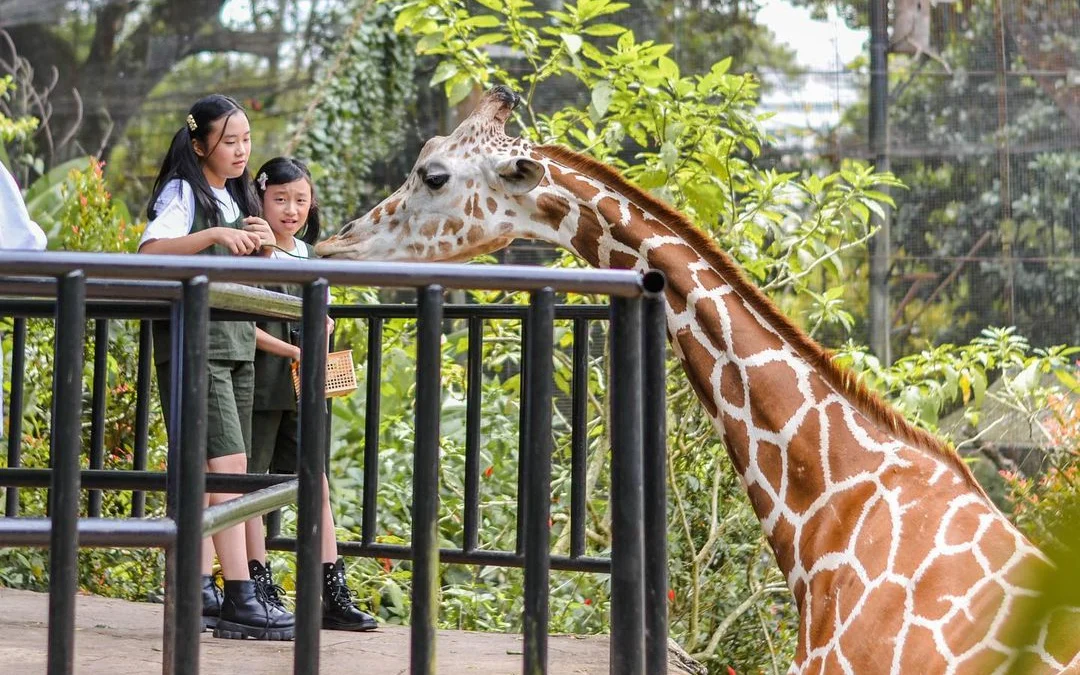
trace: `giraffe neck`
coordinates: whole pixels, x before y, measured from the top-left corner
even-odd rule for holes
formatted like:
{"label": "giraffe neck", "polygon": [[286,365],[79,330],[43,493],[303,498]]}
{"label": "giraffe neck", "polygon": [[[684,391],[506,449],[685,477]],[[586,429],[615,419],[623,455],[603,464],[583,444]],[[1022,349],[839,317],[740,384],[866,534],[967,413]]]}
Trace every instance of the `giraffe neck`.
{"label": "giraffe neck", "polygon": [[[823,508],[835,495],[861,480],[887,472],[908,474],[912,487],[948,483],[982,501],[986,498],[965,467],[928,435],[913,428],[831,363],[829,357],[776,309],[758,289],[744,279],[731,259],[675,212],[627,183],[613,171],[555,147],[536,148],[547,163],[550,187],[536,198],[537,211],[553,230],[544,236],[574,251],[591,264],[602,267],[662,270],[667,277],[668,327],[673,346],[700,401],[724,436],[727,449],[796,598],[800,582],[820,559],[798,542],[810,529],[819,539],[844,538],[851,532],[859,512],[828,518]],[[855,495],[850,508],[866,502],[867,494]]]}

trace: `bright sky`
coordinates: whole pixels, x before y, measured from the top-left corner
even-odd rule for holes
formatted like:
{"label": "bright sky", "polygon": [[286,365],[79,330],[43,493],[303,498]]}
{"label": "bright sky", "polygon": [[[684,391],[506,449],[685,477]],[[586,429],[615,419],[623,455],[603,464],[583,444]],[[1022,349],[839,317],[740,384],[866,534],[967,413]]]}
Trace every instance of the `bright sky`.
{"label": "bright sky", "polygon": [[757,17],[758,22],[767,26],[779,40],[795,50],[797,62],[810,73],[799,82],[784,82],[777,79],[772,79],[773,88],[763,99],[763,108],[777,114],[767,125],[774,133],[785,127],[820,129],[837,123],[842,108],[858,99],[851,75],[844,74],[844,65],[862,53],[868,40],[868,31],[855,31],[848,28],[832,8],[826,21],[811,20],[809,9],[793,7],[783,0],[766,0]]}

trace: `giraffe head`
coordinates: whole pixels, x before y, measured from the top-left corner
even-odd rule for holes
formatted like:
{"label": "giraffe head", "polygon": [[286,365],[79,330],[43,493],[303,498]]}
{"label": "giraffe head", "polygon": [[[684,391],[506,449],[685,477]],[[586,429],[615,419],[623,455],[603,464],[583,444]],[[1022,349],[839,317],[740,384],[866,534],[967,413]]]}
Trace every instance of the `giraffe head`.
{"label": "giraffe head", "polygon": [[447,261],[464,260],[507,246],[515,237],[531,235],[514,224],[521,208],[515,208],[515,199],[532,191],[545,176],[544,166],[529,156],[529,144],[523,140],[506,136],[504,126],[520,98],[506,87],[497,86],[485,95],[475,110],[449,137],[434,137],[427,142],[404,184],[367,214],[349,223],[338,234],[315,246],[318,255],[345,258],[408,261]]}

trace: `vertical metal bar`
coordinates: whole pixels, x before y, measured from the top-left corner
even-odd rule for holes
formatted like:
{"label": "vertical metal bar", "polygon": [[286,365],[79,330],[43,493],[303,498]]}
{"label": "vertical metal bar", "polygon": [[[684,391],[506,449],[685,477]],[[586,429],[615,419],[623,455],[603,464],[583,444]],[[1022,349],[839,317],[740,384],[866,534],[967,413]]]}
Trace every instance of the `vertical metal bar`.
{"label": "vertical metal bar", "polygon": [[528,357],[530,413],[527,463],[528,497],[525,524],[524,634],[523,671],[526,675],[542,675],[547,672],[547,636],[549,603],[551,459],[553,442],[552,432],[554,293],[549,287],[533,293],[529,311],[529,338]]}
{"label": "vertical metal bar", "polygon": [[613,675],[642,675],[644,671],[644,604],[642,448],[642,394],[641,347],[642,327],[640,298],[613,298],[611,328],[610,429],[612,448],[611,506],[612,518],[611,593],[611,648],[610,671]]}
{"label": "vertical metal bar", "polygon": [[[873,162],[877,171],[888,171],[890,167],[888,141],[888,14],[885,0],[869,0],[870,41],[870,64],[869,143]],[[891,250],[890,216],[887,205],[882,205],[885,217],[872,216],[871,224],[881,229],[868,243],[870,258],[869,283],[869,340],[871,349],[880,360],[887,364],[891,362],[890,325],[888,282]],[[888,188],[882,188],[883,192],[888,193]]]}
{"label": "vertical metal bar", "polygon": [[266,535],[267,539],[272,539],[280,536],[281,532],[281,521],[282,519],[280,510],[276,510],[266,514],[265,519]]}
{"label": "vertical metal bar", "polygon": [[[180,346],[183,367],[178,374],[181,383],[179,407],[182,424],[174,423],[172,431],[180,439],[178,490],[175,515],[177,530],[174,561],[175,597],[173,672],[179,675],[197,675],[199,668],[199,635],[202,631],[201,616],[202,607],[201,582],[202,513],[204,508],[207,428],[209,281],[201,275],[184,282],[182,300],[182,340]],[[174,344],[172,353],[179,351]]]}
{"label": "vertical metal bar", "polygon": [[[333,398],[325,398],[325,408],[326,408],[323,451],[324,467],[324,474],[326,475],[329,486],[330,472],[330,464],[331,450],[330,445],[332,436],[331,431],[333,404]],[[330,332],[327,337],[327,354],[331,353],[335,351],[335,338],[334,333]],[[329,315],[329,304],[328,306],[328,317]],[[280,514],[280,511],[274,512]]]}
{"label": "vertical metal bar", "polygon": [[585,555],[586,510],[588,422],[587,411],[589,374],[588,370],[589,348],[589,320],[577,317],[573,323],[572,380],[571,400],[572,398],[571,425],[571,558],[577,558]]}
{"label": "vertical metal bar", "polygon": [[664,279],[660,272],[650,272],[644,278],[646,292],[643,302],[643,332],[642,359],[644,371],[643,430],[644,563],[645,585],[645,672],[649,675],[663,675],[667,674],[668,604],[666,482],[666,310],[663,293]]}
{"label": "vertical metal bar", "polygon": [[77,528],[80,485],[79,461],[80,457],[83,350],[85,327],[85,296],[86,280],[82,271],[76,270],[58,278],[56,329],[54,352],[53,409],[50,452],[52,471],[50,487],[52,509],[49,560],[49,614],[47,672],[51,675],[72,674],[74,662],[75,595],[77,588],[77,559],[78,543]]}
{"label": "vertical metal bar", "polygon": [[[166,479],[165,507],[166,517],[176,521],[178,517],[181,430],[183,426],[182,413],[182,378],[184,355],[183,342],[184,318],[183,303],[178,301],[171,303],[169,325],[169,360],[166,366],[170,377],[166,385],[168,392]],[[163,675],[183,675],[183,670],[175,671],[176,643],[176,590],[177,545],[165,549],[164,572]]]}
{"label": "vertical metal bar", "polygon": [[524,555],[524,515],[527,509],[528,493],[528,487],[525,475],[527,461],[530,412],[530,402],[528,382],[530,375],[528,368],[529,356],[528,351],[530,329],[528,313],[522,321],[521,330],[521,351],[519,385],[520,408],[519,413],[519,447],[517,486],[518,506],[516,517],[516,534],[515,551],[517,555]]}
{"label": "vertical metal bar", "polygon": [[[139,348],[137,367],[137,374],[133,466],[136,471],[146,471],[149,440],[149,418],[151,394],[152,342],[151,321],[141,320],[139,330]],[[131,518],[141,518],[145,517],[145,491],[135,491],[132,496]]]}
{"label": "vertical metal bar", "polygon": [[327,308],[328,284],[324,278],[304,285],[301,336],[302,359],[300,368],[301,388],[299,411],[300,442],[298,464],[299,492],[298,497],[296,607],[296,642],[294,652],[294,671],[296,675],[317,674],[319,669],[319,643],[322,614],[321,535],[322,480],[325,469],[324,454],[327,410],[325,392],[327,336]]}
{"label": "vertical metal bar", "polygon": [[[24,395],[26,336],[26,318],[15,318],[13,324],[10,393],[10,403],[8,413],[8,436],[7,467],[16,468],[21,465],[21,447]],[[19,508],[19,489],[14,487],[7,487],[5,514],[8,518],[17,516]]]}
{"label": "vertical metal bar", "polygon": [[365,426],[363,503],[362,520],[362,543],[366,545],[374,543],[377,524],[377,498],[379,478],[378,463],[380,413],[381,409],[382,319],[372,316],[368,321]]}
{"label": "vertical metal bar", "polygon": [[[108,355],[109,327],[107,319],[96,319],[95,324],[94,363],[92,390],[91,429],[90,440],[89,469],[102,469],[104,461],[104,432],[106,401],[106,389],[108,370]],[[101,517],[102,495],[101,490],[91,490],[88,494],[88,516],[93,517]]]}
{"label": "vertical metal bar", "polygon": [[478,545],[479,507],[479,464],[481,435],[482,375],[483,323],[482,318],[473,316],[468,319],[468,334],[465,451],[464,512],[464,525],[462,550],[466,553],[474,552]]}
{"label": "vertical metal bar", "polygon": [[413,576],[410,674],[415,675],[432,675],[436,672],[435,655],[435,629],[439,580],[439,558],[437,524],[441,391],[441,324],[443,316],[443,288],[432,284],[419,290],[418,294],[416,411],[413,486],[412,540],[413,554]]}

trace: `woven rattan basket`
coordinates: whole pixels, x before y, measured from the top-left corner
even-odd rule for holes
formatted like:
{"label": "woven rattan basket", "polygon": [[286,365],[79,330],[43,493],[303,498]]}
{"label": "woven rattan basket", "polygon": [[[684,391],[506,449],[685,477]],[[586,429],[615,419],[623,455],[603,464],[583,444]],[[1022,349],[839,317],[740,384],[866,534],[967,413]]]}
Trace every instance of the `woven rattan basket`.
{"label": "woven rattan basket", "polygon": [[[325,385],[327,398],[346,396],[358,389],[357,384],[351,350],[330,352],[327,356],[327,368]],[[299,362],[293,361],[292,366],[292,381],[298,398],[300,394]]]}

